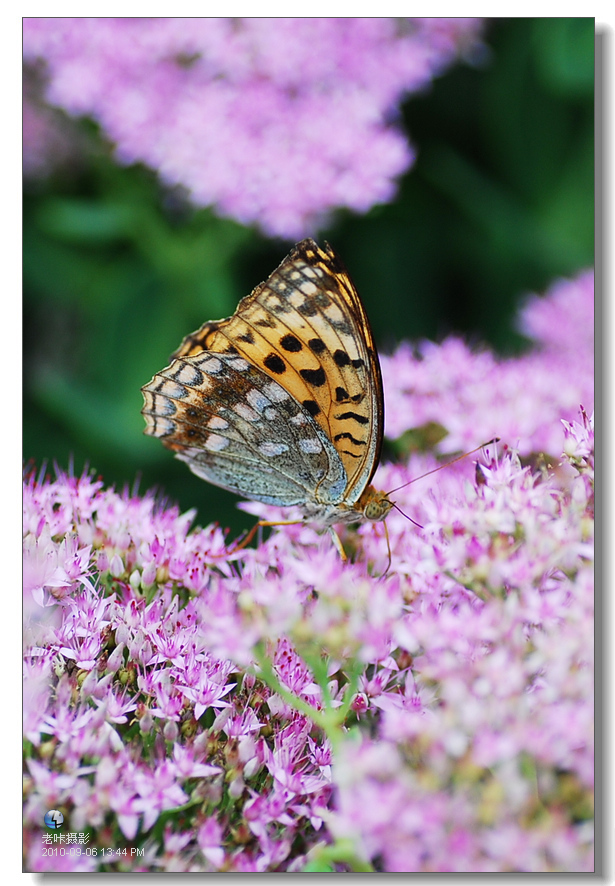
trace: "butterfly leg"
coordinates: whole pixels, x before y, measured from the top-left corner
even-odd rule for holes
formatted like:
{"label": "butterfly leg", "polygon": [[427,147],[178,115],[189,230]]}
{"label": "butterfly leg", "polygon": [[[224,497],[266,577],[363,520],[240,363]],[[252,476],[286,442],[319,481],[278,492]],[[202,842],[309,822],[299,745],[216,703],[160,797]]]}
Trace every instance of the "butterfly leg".
{"label": "butterfly leg", "polygon": [[[269,527],[291,525],[297,525],[304,522],[300,520],[278,521],[265,521],[263,520],[256,523],[245,536],[232,546],[225,554],[220,556],[226,556],[229,554],[233,554],[245,548],[252,540],[258,529],[262,527]],[[335,547],[344,563],[348,562],[348,559],[339,536],[333,527],[329,526],[329,532]]]}
{"label": "butterfly leg", "polygon": [[[299,520],[279,521],[267,521],[261,520],[254,524],[254,525],[244,537],[240,539],[234,544],[223,554],[213,555],[217,558],[222,558],[242,550],[251,542],[259,528],[302,524],[304,521]],[[344,563],[348,562],[348,558],[338,534],[331,525],[328,529],[335,547]]]}
{"label": "butterfly leg", "polygon": [[379,575],[374,575],[372,576],[378,580],[383,579],[388,573],[390,569],[392,560],[392,556],[390,544],[390,539],[388,529],[386,522],[383,522],[382,525],[383,525],[387,548],[387,565],[384,571]]}
{"label": "butterfly leg", "polygon": [[392,557],[388,529],[385,521],[383,524],[387,546],[388,560],[387,566],[384,573],[382,577],[384,577],[388,572],[391,566]]}
{"label": "butterfly leg", "polygon": [[332,526],[330,526],[329,531],[334,544],[343,562],[345,563],[349,560],[345,552],[338,534]]}
{"label": "butterfly leg", "polygon": [[289,521],[258,521],[243,538],[234,544],[225,554],[219,556],[227,556],[243,549],[250,543],[259,528],[289,525],[296,525],[304,522],[300,520],[291,520]]}

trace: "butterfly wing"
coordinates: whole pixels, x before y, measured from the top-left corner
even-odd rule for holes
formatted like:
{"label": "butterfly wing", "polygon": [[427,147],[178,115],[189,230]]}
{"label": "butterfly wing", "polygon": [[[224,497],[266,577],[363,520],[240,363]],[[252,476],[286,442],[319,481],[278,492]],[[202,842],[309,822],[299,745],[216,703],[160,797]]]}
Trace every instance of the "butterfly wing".
{"label": "butterfly wing", "polygon": [[202,479],[245,497],[280,506],[300,505],[312,499],[317,489],[326,501],[341,501],[346,484],[346,476],[340,458],[317,423],[284,388],[259,369],[235,354],[215,354],[202,350],[198,355],[176,359],[143,387],[146,433],[158,437]]}
{"label": "butterfly wing", "polygon": [[202,351],[240,356],[279,383],[316,422],[339,455],[347,477],[344,502],[353,505],[368,485],[378,463],[382,442],[384,420],[382,383],[379,362],[367,316],[343,263],[328,244],[322,249],[310,238],[296,245],[270,277],[241,302],[232,318],[206,324],[185,339],[173,357],[191,359]]}

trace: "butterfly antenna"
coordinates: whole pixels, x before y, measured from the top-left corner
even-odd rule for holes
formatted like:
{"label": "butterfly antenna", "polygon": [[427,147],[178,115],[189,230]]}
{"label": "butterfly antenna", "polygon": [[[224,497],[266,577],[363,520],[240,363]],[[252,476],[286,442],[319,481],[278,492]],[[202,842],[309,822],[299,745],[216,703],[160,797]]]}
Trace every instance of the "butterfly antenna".
{"label": "butterfly antenna", "polygon": [[447,462],[389,491],[386,495],[390,495],[399,490],[441,470],[492,444],[498,443],[500,439],[499,437],[495,437],[485,443],[478,446],[471,450],[458,456]]}
{"label": "butterfly antenna", "polygon": [[[397,510],[407,519],[411,522],[418,528],[423,529],[424,527],[408,515],[396,504],[392,503],[393,507]],[[385,528],[386,530],[386,523]],[[416,478],[419,479],[421,478]]]}

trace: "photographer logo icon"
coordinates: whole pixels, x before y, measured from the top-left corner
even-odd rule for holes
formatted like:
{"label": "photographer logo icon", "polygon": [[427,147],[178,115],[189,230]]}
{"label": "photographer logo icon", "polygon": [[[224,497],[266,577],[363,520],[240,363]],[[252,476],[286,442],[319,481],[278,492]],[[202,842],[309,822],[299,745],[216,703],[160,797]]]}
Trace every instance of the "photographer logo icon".
{"label": "photographer logo icon", "polygon": [[63,823],[64,819],[63,814],[58,810],[50,810],[46,812],[44,817],[44,821],[47,827],[53,829],[59,829]]}

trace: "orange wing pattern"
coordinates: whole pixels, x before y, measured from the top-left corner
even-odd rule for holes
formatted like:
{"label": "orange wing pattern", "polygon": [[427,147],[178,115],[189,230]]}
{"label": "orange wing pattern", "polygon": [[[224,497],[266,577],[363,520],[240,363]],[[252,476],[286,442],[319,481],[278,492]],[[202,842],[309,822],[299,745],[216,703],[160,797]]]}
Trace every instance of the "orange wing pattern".
{"label": "orange wing pattern", "polygon": [[267,280],[241,301],[234,315],[226,320],[207,322],[196,332],[186,337],[172,358],[188,358],[205,350],[213,353],[236,354],[259,368],[286,389],[316,421],[339,454],[347,475],[345,500],[353,504],[369,483],[379,460],[383,430],[383,398],[380,368],[367,316],[356,291],[341,261],[328,244],[322,249],[310,238],[296,246]]}

